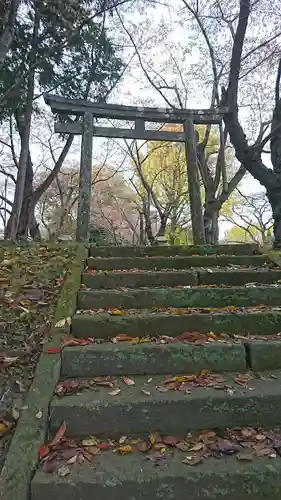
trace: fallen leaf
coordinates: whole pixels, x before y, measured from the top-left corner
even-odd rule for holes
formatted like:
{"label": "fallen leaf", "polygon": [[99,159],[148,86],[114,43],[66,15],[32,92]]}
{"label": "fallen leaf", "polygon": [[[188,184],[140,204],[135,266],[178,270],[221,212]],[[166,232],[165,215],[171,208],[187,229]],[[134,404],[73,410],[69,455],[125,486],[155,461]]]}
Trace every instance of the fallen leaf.
{"label": "fallen leaf", "polygon": [[50,447],[52,447],[60,442],[63,437],[64,437],[66,430],[66,422],[64,421],[61,426],[58,430],[54,438],[49,444]]}
{"label": "fallen leaf", "polygon": [[189,451],[193,452],[197,452],[202,450],[203,449],[205,445],[202,443],[197,443],[191,447]]}
{"label": "fallen leaf", "polygon": [[182,451],[185,452],[189,451],[190,447],[191,446],[187,445],[189,444],[183,441],[181,441],[175,445],[176,447],[177,448]]}
{"label": "fallen leaf", "polygon": [[88,446],[90,447],[86,447],[86,452],[93,456],[95,456],[99,454],[100,454],[100,448],[97,446]]}
{"label": "fallen leaf", "polygon": [[57,475],[60,477],[64,477],[70,474],[71,472],[70,468],[66,465],[61,466],[58,470],[57,473]]}
{"label": "fallen leaf", "polygon": [[19,411],[14,408],[12,410],[12,416],[14,420],[18,420],[20,416],[20,415]]}
{"label": "fallen leaf", "polygon": [[98,444],[99,449],[102,450],[107,450],[117,447],[115,446],[117,445],[112,442],[108,443],[110,442],[104,442],[106,443],[102,443]]}
{"label": "fallen leaf", "polygon": [[13,426],[13,423],[4,421],[6,422],[0,422],[0,437],[2,437],[10,431]]}
{"label": "fallen leaf", "polygon": [[122,378],[124,383],[128,386],[134,386],[135,384],[134,380],[133,380],[126,376],[122,376],[124,377]]}
{"label": "fallen leaf", "polygon": [[78,458],[77,454],[71,457],[71,458],[67,460],[67,464],[71,465],[77,462],[77,458]]}
{"label": "fallen leaf", "polygon": [[150,392],[143,389],[141,389],[141,391],[144,395],[149,396],[151,396],[151,393]]}
{"label": "fallen leaf", "polygon": [[123,315],[124,314],[121,310],[117,309],[111,309],[109,312],[110,315],[119,316]]}
{"label": "fallen leaf", "polygon": [[163,440],[159,433],[155,432],[152,433],[150,433],[148,437],[150,442],[151,442],[152,446],[153,445],[156,443],[160,443],[161,442],[162,444]]}
{"label": "fallen leaf", "polygon": [[127,454],[132,453],[133,450],[131,445],[125,445],[127,446],[123,446],[118,448],[118,452],[122,455],[123,455]]}
{"label": "fallen leaf", "polygon": [[120,334],[118,335],[111,340],[113,341],[111,342],[116,343],[124,341],[131,341],[135,338],[131,336],[126,334]]}
{"label": "fallen leaf", "polygon": [[52,473],[56,470],[57,466],[57,464],[55,460],[51,460],[53,461],[45,461],[43,464],[42,469],[44,473]]}
{"label": "fallen leaf", "polygon": [[127,439],[127,436],[123,436],[119,439],[119,443],[120,445],[124,444]]}
{"label": "fallen leaf", "polygon": [[193,455],[191,456],[186,456],[182,462],[183,463],[190,466],[194,466],[199,464],[203,462],[204,458],[202,456],[198,455]]}
{"label": "fallen leaf", "polygon": [[86,447],[96,446],[98,443],[97,439],[94,437],[90,437],[86,439],[85,438],[82,442],[82,445]]}
{"label": "fallen leaf", "polygon": [[143,452],[147,452],[151,447],[152,446],[150,441],[142,441],[138,443],[137,442],[137,447],[139,451]]}
{"label": "fallen leaf", "polygon": [[236,455],[237,460],[242,461],[252,461],[253,459],[253,454],[249,452],[241,452]]}
{"label": "fallen leaf", "polygon": [[43,444],[40,448],[39,453],[40,460],[41,459],[47,456],[50,452],[50,448],[48,446],[44,445]]}
{"label": "fallen leaf", "polygon": [[163,438],[164,445],[165,444],[171,446],[175,446],[180,441],[179,439],[172,436],[167,436]]}
{"label": "fallen leaf", "polygon": [[65,326],[66,322],[66,318],[60,320],[55,324],[55,328],[60,328],[64,326]]}
{"label": "fallen leaf", "polygon": [[112,396],[116,396],[120,394],[121,393],[121,389],[119,388],[117,388],[112,391],[108,392],[108,394]]}
{"label": "fallen leaf", "polygon": [[61,348],[59,347],[50,347],[52,348],[48,348],[46,352],[49,354],[57,354],[61,352]]}

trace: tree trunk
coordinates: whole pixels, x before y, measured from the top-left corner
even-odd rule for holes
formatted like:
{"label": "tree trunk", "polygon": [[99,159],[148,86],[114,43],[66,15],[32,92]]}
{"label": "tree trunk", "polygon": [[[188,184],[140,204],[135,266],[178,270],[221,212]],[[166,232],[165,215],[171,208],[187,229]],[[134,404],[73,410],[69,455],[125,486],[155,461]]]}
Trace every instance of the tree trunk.
{"label": "tree trunk", "polygon": [[219,215],[218,202],[215,198],[206,201],[204,208],[204,228],[206,245],[207,244],[213,245],[218,243],[219,232],[218,229],[218,219]]}
{"label": "tree trunk", "polygon": [[33,35],[32,46],[30,56],[30,67],[27,85],[27,100],[24,115],[19,120],[21,124],[23,131],[21,135],[21,148],[19,160],[17,177],[12,212],[10,223],[10,238],[15,239],[17,235],[20,222],[21,213],[24,200],[24,194],[26,173],[29,153],[29,147],[31,123],[34,92],[35,69],[34,64],[36,59],[37,43],[40,21],[40,15],[38,5],[38,0],[35,4]]}
{"label": "tree trunk", "polygon": [[2,31],[0,38],[0,71],[1,71],[8,53],[12,44],[14,36],[14,30],[17,13],[20,2],[20,0],[10,0],[9,12],[7,22]]}
{"label": "tree trunk", "polygon": [[184,124],[185,144],[187,168],[188,180],[188,187],[190,202],[191,217],[192,221],[193,240],[195,245],[205,243],[203,220],[202,212],[201,193],[199,177],[199,172],[197,156],[196,141],[196,136],[193,121],[188,119]]}

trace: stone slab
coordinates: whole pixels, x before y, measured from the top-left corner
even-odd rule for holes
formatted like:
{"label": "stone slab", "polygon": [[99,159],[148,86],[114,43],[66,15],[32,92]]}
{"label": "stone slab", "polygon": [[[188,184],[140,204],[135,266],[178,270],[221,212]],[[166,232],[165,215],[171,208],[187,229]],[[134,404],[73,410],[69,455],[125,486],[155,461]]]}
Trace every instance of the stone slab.
{"label": "stone slab", "polygon": [[259,305],[279,306],[281,302],[281,287],[271,287],[262,286],[256,287],[210,288],[173,288],[143,290],[127,290],[125,291],[111,290],[80,291],[78,294],[78,309],[83,310],[106,308],[141,309],[156,307],[216,307],[239,306],[249,307]]}
{"label": "stone slab", "polygon": [[205,369],[212,371],[235,371],[242,372],[246,370],[246,359],[244,346],[239,344],[232,344],[212,343],[205,345],[192,345],[178,342],[167,344],[140,344],[134,345],[105,343],[78,347],[65,347],[62,352],[62,378],[90,378],[95,376],[118,375],[125,375],[164,374],[168,372],[172,374],[183,373],[193,373]]}
{"label": "stone slab", "polygon": [[168,456],[165,466],[155,467],[155,463],[144,456],[136,453],[120,457],[116,454],[110,453],[95,457],[94,468],[87,461],[80,465],[75,465],[70,475],[63,478],[38,471],[33,479],[31,489],[31,500],[50,500],[50,498],[64,500],[87,500],[91,499],[106,500],[126,499],[143,500],[199,500],[256,500],[261,499],[280,500],[281,492],[281,459],[259,458],[252,462],[238,461],[234,456],[220,459],[210,459],[195,467],[189,467],[181,462],[186,455],[174,450],[173,455]]}
{"label": "stone slab", "polygon": [[207,333],[211,331],[216,333],[249,334],[263,335],[278,334],[281,330],[281,315],[279,311],[271,312],[235,313],[195,314],[190,314],[185,316],[151,312],[146,311],[138,314],[119,316],[112,316],[106,313],[102,313],[94,315],[75,315],[72,320],[72,332],[74,336],[87,338],[88,337],[105,338],[112,337],[124,333],[134,336],[156,335],[159,334],[163,335],[176,336],[184,332],[196,332]]}
{"label": "stone slab", "polygon": [[199,284],[196,271],[187,270],[185,271],[177,271],[163,272],[159,271],[149,272],[144,271],[134,272],[114,272],[103,274],[91,275],[83,272],[82,282],[86,287],[94,289],[113,289],[121,287],[129,288],[133,288],[165,286],[167,285],[172,286],[182,285],[182,286]]}
{"label": "stone slab", "polygon": [[[242,387],[233,382],[233,376],[224,376],[226,385],[234,387],[234,392],[230,394],[226,391],[199,387],[187,394],[183,391],[171,390],[167,392],[159,392],[156,387],[163,384],[164,376],[153,376],[153,380],[148,384],[148,376],[133,376],[135,384],[132,388],[127,386],[120,380],[121,392],[116,396],[108,395],[110,389],[101,387],[99,392],[93,391],[86,391],[78,395],[71,395],[53,399],[50,409],[50,428],[52,434],[57,431],[63,421],[67,422],[67,436],[105,435],[109,437],[115,437],[123,435],[144,435],[152,430],[156,430],[167,435],[173,435],[176,429],[179,434],[185,434],[189,431],[216,428],[223,429],[229,427],[276,427],[280,426],[281,402],[281,376],[278,371],[277,379],[253,379],[249,385],[251,389]],[[143,394],[142,389],[149,391],[150,395]]]}
{"label": "stone slab", "polygon": [[271,270],[257,270],[253,271],[249,270],[215,270],[215,269],[210,272],[206,270],[198,270],[199,280],[199,284],[203,285],[206,284],[227,285],[232,286],[239,285],[243,285],[249,283],[271,284],[281,279],[281,269]]}
{"label": "stone slab", "polygon": [[208,256],[166,257],[126,257],[96,258],[90,257],[87,262],[88,267],[91,269],[105,270],[128,269],[187,269],[191,267],[201,267],[224,266],[230,265],[245,266],[260,266],[267,262],[267,257],[263,255],[242,256],[222,255],[212,255]]}
{"label": "stone slab", "polygon": [[224,254],[233,255],[252,255],[255,253],[259,253],[258,245],[252,244],[238,244],[234,245],[218,245],[210,246],[212,245],[198,246],[194,245],[184,246],[171,246],[167,245],[163,246],[146,246],[142,247],[132,246],[122,246],[116,247],[112,246],[98,247],[91,245],[90,248],[90,255],[94,257],[129,257],[136,256],[134,257],[149,256],[165,256],[169,257],[180,255],[220,255]]}
{"label": "stone slab", "polygon": [[260,371],[273,370],[281,369],[281,336],[279,341],[252,341],[246,344],[248,364],[254,372]]}

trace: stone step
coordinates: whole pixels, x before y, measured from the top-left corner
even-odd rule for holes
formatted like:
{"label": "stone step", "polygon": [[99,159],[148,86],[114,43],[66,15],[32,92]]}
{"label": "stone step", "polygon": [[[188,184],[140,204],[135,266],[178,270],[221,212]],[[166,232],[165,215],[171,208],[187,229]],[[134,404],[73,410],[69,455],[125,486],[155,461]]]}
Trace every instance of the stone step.
{"label": "stone step", "polygon": [[230,265],[245,266],[261,266],[267,263],[267,257],[263,255],[248,255],[244,256],[220,255],[211,255],[209,256],[165,257],[111,257],[109,258],[91,257],[87,259],[87,265],[89,269],[104,270],[129,269],[187,269],[191,267],[201,267],[224,266]]}
{"label": "stone step", "polygon": [[249,365],[253,371],[258,372],[269,370],[276,370],[281,369],[281,334],[280,336],[280,340],[270,340],[266,341],[262,340],[253,340],[249,342],[245,341],[246,352]]}
{"label": "stone step", "polygon": [[150,459],[139,453],[134,453],[123,456],[110,452],[94,457],[93,463],[86,462],[71,466],[71,473],[64,477],[59,477],[55,474],[46,474],[40,470],[35,474],[31,486],[31,500],[47,500],[51,498],[63,500],[88,500],[92,499],[105,500],[150,500],[154,499],[169,500],[175,499],[180,500],[235,500],[256,500],[260,498],[275,500],[280,500],[281,490],[281,463],[280,458],[255,458],[251,461],[238,461],[235,456],[219,459],[211,458],[196,466],[190,467],[182,462],[186,454],[174,449],[164,460],[157,460]]}
{"label": "stone step", "polygon": [[71,347],[65,347],[62,351],[62,361],[61,374],[62,378],[89,378],[99,376],[162,374],[168,373],[175,374],[181,373],[185,374],[197,372],[206,369],[212,371],[224,372],[233,371],[244,372],[246,368],[246,356],[245,347],[238,343],[227,343],[211,342],[205,345],[193,345],[180,342],[166,344],[156,343],[140,343],[135,345],[106,343]]}
{"label": "stone step", "polygon": [[199,269],[199,285],[206,285],[213,284],[217,285],[240,286],[250,283],[265,284],[270,284],[281,280],[281,269],[265,269],[261,268],[257,270],[244,269],[235,270],[225,269],[227,270],[219,269],[207,270]]}
{"label": "stone step", "polygon": [[241,270],[218,270],[213,267],[212,272],[199,268],[194,270],[174,271],[154,271],[122,272],[98,273],[94,275],[86,273],[82,274],[82,283],[87,287],[93,289],[139,288],[145,287],[178,286],[183,286],[203,284],[230,285],[228,286],[243,285],[249,283],[270,284],[281,280],[281,270],[263,270],[263,267],[259,270],[239,269]]}
{"label": "stone step", "polygon": [[223,254],[234,255],[252,255],[255,253],[259,253],[258,245],[254,244],[234,244],[236,245],[196,246],[191,245],[189,246],[146,246],[142,247],[130,246],[124,246],[116,247],[112,246],[98,247],[90,245],[89,254],[94,257],[127,257],[156,256],[163,256],[170,257],[181,255],[210,255],[215,254],[219,255]]}
{"label": "stone step", "polygon": [[86,310],[103,308],[142,309],[157,307],[225,307],[228,305],[249,307],[262,304],[264,305],[279,306],[281,301],[281,287],[270,287],[263,286],[259,287],[255,287],[211,288],[172,288],[141,290],[129,290],[125,291],[109,290],[80,291],[78,294],[78,302],[77,306],[79,310]]}
{"label": "stone step", "polygon": [[[185,385],[184,390],[169,390],[162,392],[165,376],[153,376],[152,381],[146,376],[137,376],[133,378],[135,386],[127,386],[120,377],[118,384],[121,390],[119,394],[111,395],[112,388],[104,387],[99,387],[100,390],[87,390],[78,394],[59,397],[54,397],[50,407],[50,429],[52,436],[65,420],[67,436],[75,436],[104,435],[112,438],[122,435],[134,435],[141,436],[155,430],[166,435],[171,435],[176,428],[179,435],[184,434],[189,431],[215,428],[220,429],[236,427],[280,427],[281,401],[281,372],[274,372],[274,380],[270,375],[252,379],[244,387],[234,382],[237,374],[223,374],[223,383],[228,390],[217,389],[210,387],[198,387],[187,390],[192,384]],[[161,393],[157,388],[161,387]]]}
{"label": "stone step", "polygon": [[281,316],[280,311],[256,312],[252,312],[245,309],[244,312],[229,313],[225,312],[215,313],[194,313],[186,315],[177,315],[170,312],[157,312],[145,310],[140,313],[129,314],[131,310],[128,310],[128,315],[118,316],[113,316],[108,313],[100,313],[93,315],[80,314],[76,315],[72,318],[72,334],[77,337],[88,338],[86,337],[105,338],[109,338],[123,333],[136,337],[140,337],[148,335],[162,335],[177,336],[184,332],[196,332],[207,333],[212,331],[217,334],[224,333],[245,335],[246,334],[267,335],[276,334],[281,331]]}

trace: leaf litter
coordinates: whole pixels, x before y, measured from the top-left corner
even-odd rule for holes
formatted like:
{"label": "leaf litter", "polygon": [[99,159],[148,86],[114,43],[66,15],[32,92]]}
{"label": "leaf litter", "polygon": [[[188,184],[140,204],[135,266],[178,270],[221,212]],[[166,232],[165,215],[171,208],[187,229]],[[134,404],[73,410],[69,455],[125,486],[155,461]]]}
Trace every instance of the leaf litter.
{"label": "leaf litter", "polygon": [[[183,308],[171,307],[156,307],[141,309],[141,314],[148,314],[152,315],[159,314],[167,315],[184,316],[193,314],[212,315],[220,313],[228,313],[243,314],[257,312],[268,312],[281,311],[281,306],[272,306],[261,304],[256,306],[246,307],[230,305],[223,307],[187,307]],[[140,309],[119,309],[99,308],[97,309],[79,310],[75,313],[78,315],[84,315],[93,316],[102,314],[112,316],[132,316],[140,314]]]}
{"label": "leaf litter", "polygon": [[[48,337],[58,298],[66,276],[76,255],[76,249],[75,245],[64,246],[48,244],[32,245],[26,245],[6,247],[2,251],[3,256],[0,260],[0,293],[1,309],[0,334],[0,469],[4,462],[6,454],[17,419],[23,407],[24,396],[31,383],[39,356]],[[69,324],[71,318],[65,318],[65,322]]]}
{"label": "leaf litter", "polygon": [[65,437],[66,426],[64,422],[53,440],[40,448],[40,464],[44,473],[55,473],[59,476],[63,477],[70,474],[73,466],[81,464],[86,460],[94,469],[96,460],[101,454],[112,453],[122,456],[134,453],[138,453],[157,467],[166,466],[177,456],[182,463],[190,467],[198,466],[208,459],[225,459],[234,455],[239,462],[248,462],[261,457],[267,457],[273,459],[281,456],[281,436],[280,429],[270,430],[249,428],[239,428],[227,429],[223,431],[205,430],[200,433],[193,433],[189,432],[184,436],[169,436],[162,435],[157,432],[152,432],[144,439],[127,436],[122,436],[118,439],[108,439],[92,436],[85,439],[70,439]]}

